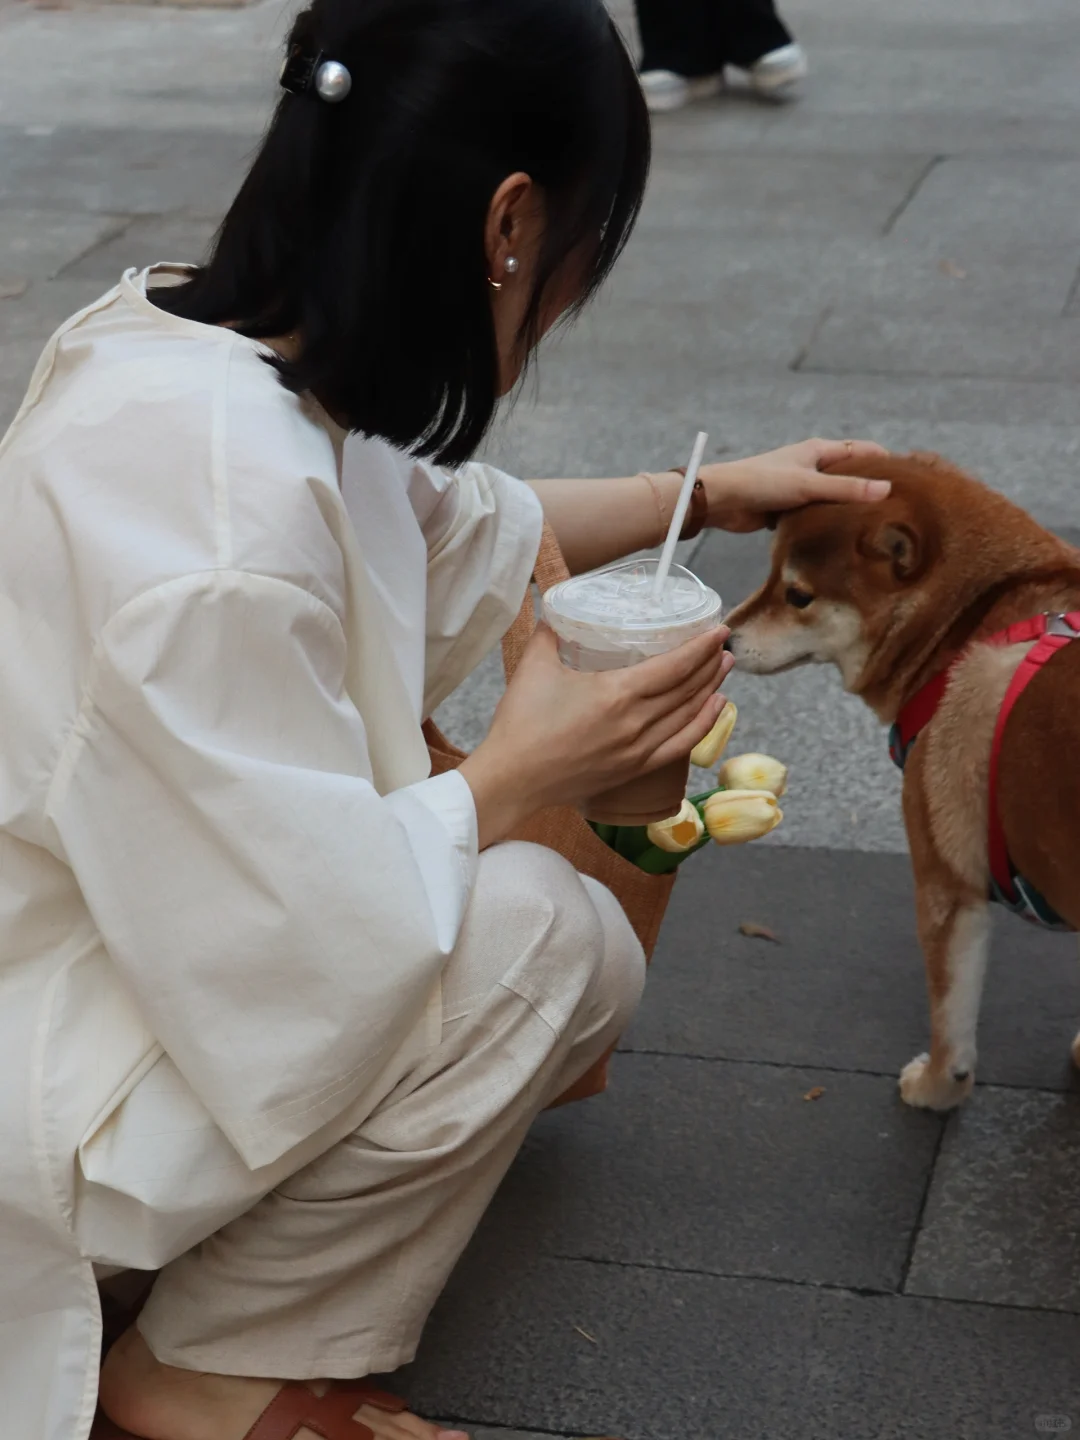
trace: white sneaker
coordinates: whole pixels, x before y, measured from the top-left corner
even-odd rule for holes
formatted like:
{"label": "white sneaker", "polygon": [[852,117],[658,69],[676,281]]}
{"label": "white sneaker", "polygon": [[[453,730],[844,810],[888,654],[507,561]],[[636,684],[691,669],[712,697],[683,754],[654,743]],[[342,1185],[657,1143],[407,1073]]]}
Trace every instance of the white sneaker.
{"label": "white sneaker", "polygon": [[789,98],[808,73],[807,58],[801,46],[794,42],[768,53],[757,60],[747,71],[752,88],[760,95],[775,99]]}
{"label": "white sneaker", "polygon": [[660,69],[643,72],[639,77],[648,109],[653,112],[662,112],[676,110],[695,100],[710,98],[720,93],[723,83],[722,73],[699,77],[689,78],[672,71]]}

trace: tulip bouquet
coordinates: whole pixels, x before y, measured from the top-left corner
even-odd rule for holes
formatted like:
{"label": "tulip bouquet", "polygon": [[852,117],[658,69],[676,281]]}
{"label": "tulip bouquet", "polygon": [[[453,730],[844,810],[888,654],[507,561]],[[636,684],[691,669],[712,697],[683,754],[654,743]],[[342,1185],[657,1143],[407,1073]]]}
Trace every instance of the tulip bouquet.
{"label": "tulip bouquet", "polygon": [[[712,841],[722,845],[746,843],[772,831],[784,817],[778,803],[786,788],[787,768],[780,762],[763,754],[751,753],[730,758],[719,768],[717,787],[700,795],[685,798],[679,811],[674,817],[645,826],[621,826],[593,823],[594,831],[614,850],[649,874],[665,874],[673,870],[688,856]],[[737,707],[728,703],[710,732],[691,753],[691,762],[700,768],[712,769],[719,763],[737,722]]]}

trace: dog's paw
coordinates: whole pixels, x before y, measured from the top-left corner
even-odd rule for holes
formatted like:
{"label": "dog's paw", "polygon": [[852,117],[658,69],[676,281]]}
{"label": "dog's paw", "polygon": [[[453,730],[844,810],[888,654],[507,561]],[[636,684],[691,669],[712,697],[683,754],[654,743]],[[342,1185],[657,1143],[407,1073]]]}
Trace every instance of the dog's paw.
{"label": "dog's paw", "polygon": [[931,1068],[929,1055],[923,1054],[916,1057],[905,1066],[900,1075],[899,1087],[903,1101],[911,1106],[939,1111],[951,1110],[963,1102],[973,1088],[973,1075],[969,1073],[959,1080],[948,1074],[935,1073]]}

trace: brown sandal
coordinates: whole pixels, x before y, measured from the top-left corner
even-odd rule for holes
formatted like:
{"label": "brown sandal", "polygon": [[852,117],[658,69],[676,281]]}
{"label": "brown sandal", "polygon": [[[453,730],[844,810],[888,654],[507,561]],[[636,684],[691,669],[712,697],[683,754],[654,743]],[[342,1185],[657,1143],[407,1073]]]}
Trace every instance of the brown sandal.
{"label": "brown sandal", "polygon": [[[398,1414],[407,1408],[405,1401],[362,1382],[339,1382],[324,1396],[317,1396],[304,1386],[290,1383],[282,1388],[250,1428],[242,1440],[293,1440],[301,1428],[306,1428],[327,1440],[373,1440],[373,1433],[366,1425],[353,1419],[354,1412],[364,1403],[389,1413]],[[90,1434],[90,1440],[141,1440],[119,1427],[99,1412]]]}

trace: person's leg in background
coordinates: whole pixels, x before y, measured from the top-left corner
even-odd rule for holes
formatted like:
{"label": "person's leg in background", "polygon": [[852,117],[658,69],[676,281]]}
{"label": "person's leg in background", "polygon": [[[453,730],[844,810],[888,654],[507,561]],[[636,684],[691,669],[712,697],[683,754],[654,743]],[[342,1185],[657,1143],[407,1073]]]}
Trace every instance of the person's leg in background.
{"label": "person's leg in background", "polygon": [[746,71],[752,88],[760,95],[773,99],[787,98],[807,73],[805,54],[777,12],[774,0],[714,0],[711,9],[713,28],[712,44],[722,63]]}
{"label": "person's leg in background", "polygon": [[[288,1179],[253,1207],[162,1271],[134,1333],[125,1336],[103,1374],[102,1403],[122,1425],[172,1440],[165,1411],[177,1405],[219,1407],[205,1424],[213,1440],[238,1440],[284,1379],[357,1378],[394,1369],[411,1359],[428,1314],[538,1111],[570,1086],[617,1040],[635,1010],[645,977],[642,950],[613,896],[549,849],[512,843],[486,850],[458,945],[443,974],[443,1040],[420,1068],[398,1086],[358,1131]],[[141,1393],[137,1405],[122,1398],[132,1376]],[[381,1417],[365,1411],[364,1420],[379,1435]]]}
{"label": "person's leg in background", "polygon": [[789,94],[806,73],[805,56],[776,11],[774,0],[635,0],[642,51],[640,74],[647,101],[653,111],[673,110],[693,100],[717,94],[722,86],[724,66],[730,65],[747,71],[752,87],[763,95],[779,99]]}

